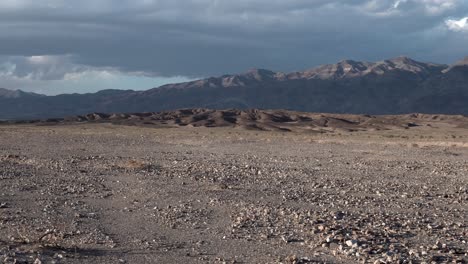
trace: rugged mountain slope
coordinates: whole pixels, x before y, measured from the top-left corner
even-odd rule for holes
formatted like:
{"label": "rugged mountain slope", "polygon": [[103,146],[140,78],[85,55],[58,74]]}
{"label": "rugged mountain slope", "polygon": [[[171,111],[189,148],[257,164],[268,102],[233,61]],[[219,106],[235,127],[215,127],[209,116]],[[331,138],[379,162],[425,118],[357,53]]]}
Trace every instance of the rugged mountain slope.
{"label": "rugged mountain slope", "polygon": [[391,74],[395,75],[403,73],[407,73],[412,74],[420,78],[425,78],[433,74],[438,74],[448,66],[429,63],[424,63],[418,62],[406,57],[399,57],[374,63],[364,62],[359,62],[351,60],[342,61],[336,64],[329,65],[325,65],[302,72],[289,74],[287,76],[288,79],[298,78],[315,79],[323,79],[327,80],[332,79],[337,79],[352,78],[368,76],[378,76]]}
{"label": "rugged mountain slope", "polygon": [[364,114],[398,114],[414,112],[458,114],[468,114],[468,58],[451,66],[418,62],[405,57],[400,57],[373,63],[347,60],[331,65],[324,65],[301,72],[283,73],[260,69],[254,69],[242,74],[208,78],[191,82],[167,85],[146,91],[130,91],[108,90],[92,94],[77,94],[42,97],[12,97],[0,99],[0,119],[15,118],[39,118],[86,114],[92,112],[150,112],[186,108],[211,108],[215,109],[240,108],[284,109],[313,112],[351,113]]}
{"label": "rugged mountain slope", "polygon": [[468,114],[468,57],[463,60],[451,66],[441,74],[432,76],[421,85],[418,90],[413,91],[414,95],[410,98],[413,100],[407,104],[412,107],[411,109],[419,112],[432,113],[461,114]]}

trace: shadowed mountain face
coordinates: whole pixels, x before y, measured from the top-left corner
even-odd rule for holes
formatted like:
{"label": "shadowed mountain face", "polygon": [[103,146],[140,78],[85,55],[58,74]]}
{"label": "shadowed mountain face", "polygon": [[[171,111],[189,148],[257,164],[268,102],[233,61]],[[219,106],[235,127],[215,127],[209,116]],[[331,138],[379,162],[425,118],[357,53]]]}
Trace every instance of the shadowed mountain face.
{"label": "shadowed mountain face", "polygon": [[92,94],[75,94],[52,96],[44,96],[0,89],[0,119],[24,119],[58,117],[86,114],[92,112],[152,112],[184,108],[211,108],[215,109],[238,108],[284,109],[311,112],[351,113],[362,114],[398,114],[414,112],[449,114],[468,114],[468,57],[452,66],[418,62],[406,57],[399,57],[393,59],[372,63],[347,60],[334,64],[321,66],[301,72],[283,73],[260,69],[254,69],[242,74],[215,77],[184,83],[167,85],[145,91],[133,91],[107,90]]}

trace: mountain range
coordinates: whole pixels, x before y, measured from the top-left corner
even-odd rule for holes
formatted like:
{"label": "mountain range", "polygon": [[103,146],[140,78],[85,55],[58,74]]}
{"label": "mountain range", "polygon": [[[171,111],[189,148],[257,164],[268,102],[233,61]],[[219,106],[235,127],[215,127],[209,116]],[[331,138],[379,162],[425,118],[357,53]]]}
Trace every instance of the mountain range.
{"label": "mountain range", "polygon": [[200,108],[223,109],[231,108],[246,109],[254,108],[267,109],[282,109],[311,112],[347,113],[358,114],[400,114],[409,113],[468,114],[468,57],[452,65],[419,62],[406,57],[398,57],[392,59],[375,62],[363,62],[346,60],[333,64],[324,65],[300,72],[283,73],[262,69],[253,69],[241,74],[229,75],[208,78],[184,83],[170,84],[144,91],[122,90],[107,90],[86,94],[66,94],[51,96],[29,93],[18,90],[14,91],[0,88],[0,119],[28,119],[51,118],[85,114],[95,112],[111,113],[138,112],[152,112],[185,108]]}

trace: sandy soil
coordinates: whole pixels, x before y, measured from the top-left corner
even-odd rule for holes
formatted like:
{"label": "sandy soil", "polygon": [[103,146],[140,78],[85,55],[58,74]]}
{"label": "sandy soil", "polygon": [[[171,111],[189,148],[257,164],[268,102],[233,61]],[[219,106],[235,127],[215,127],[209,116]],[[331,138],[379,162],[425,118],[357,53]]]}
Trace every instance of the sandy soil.
{"label": "sandy soil", "polygon": [[426,126],[400,130],[316,133],[250,131],[239,128],[155,128],[120,126],[108,124],[48,125],[0,125],[0,263],[410,263],[468,262],[468,130],[451,127],[430,128]]}

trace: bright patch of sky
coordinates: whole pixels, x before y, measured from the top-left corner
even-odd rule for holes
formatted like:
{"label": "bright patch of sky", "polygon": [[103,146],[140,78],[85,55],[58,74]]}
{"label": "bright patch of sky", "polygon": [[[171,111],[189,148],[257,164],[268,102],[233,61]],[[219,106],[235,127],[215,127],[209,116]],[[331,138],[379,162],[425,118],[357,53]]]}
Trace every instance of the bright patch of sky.
{"label": "bright patch of sky", "polygon": [[66,76],[66,78],[59,80],[37,80],[13,78],[7,78],[3,79],[2,84],[10,89],[19,89],[25,91],[49,95],[54,95],[66,93],[93,93],[100,90],[112,89],[127,90],[146,90],[158,87],[166,84],[190,81],[191,79],[184,77],[155,77],[135,76],[118,73],[100,72],[90,72],[77,75],[73,74]]}
{"label": "bright patch of sky", "polygon": [[456,31],[461,32],[459,31],[464,31],[468,32],[468,17],[465,17],[458,20],[454,19],[450,19],[446,20],[446,24],[449,29],[453,31]]}

